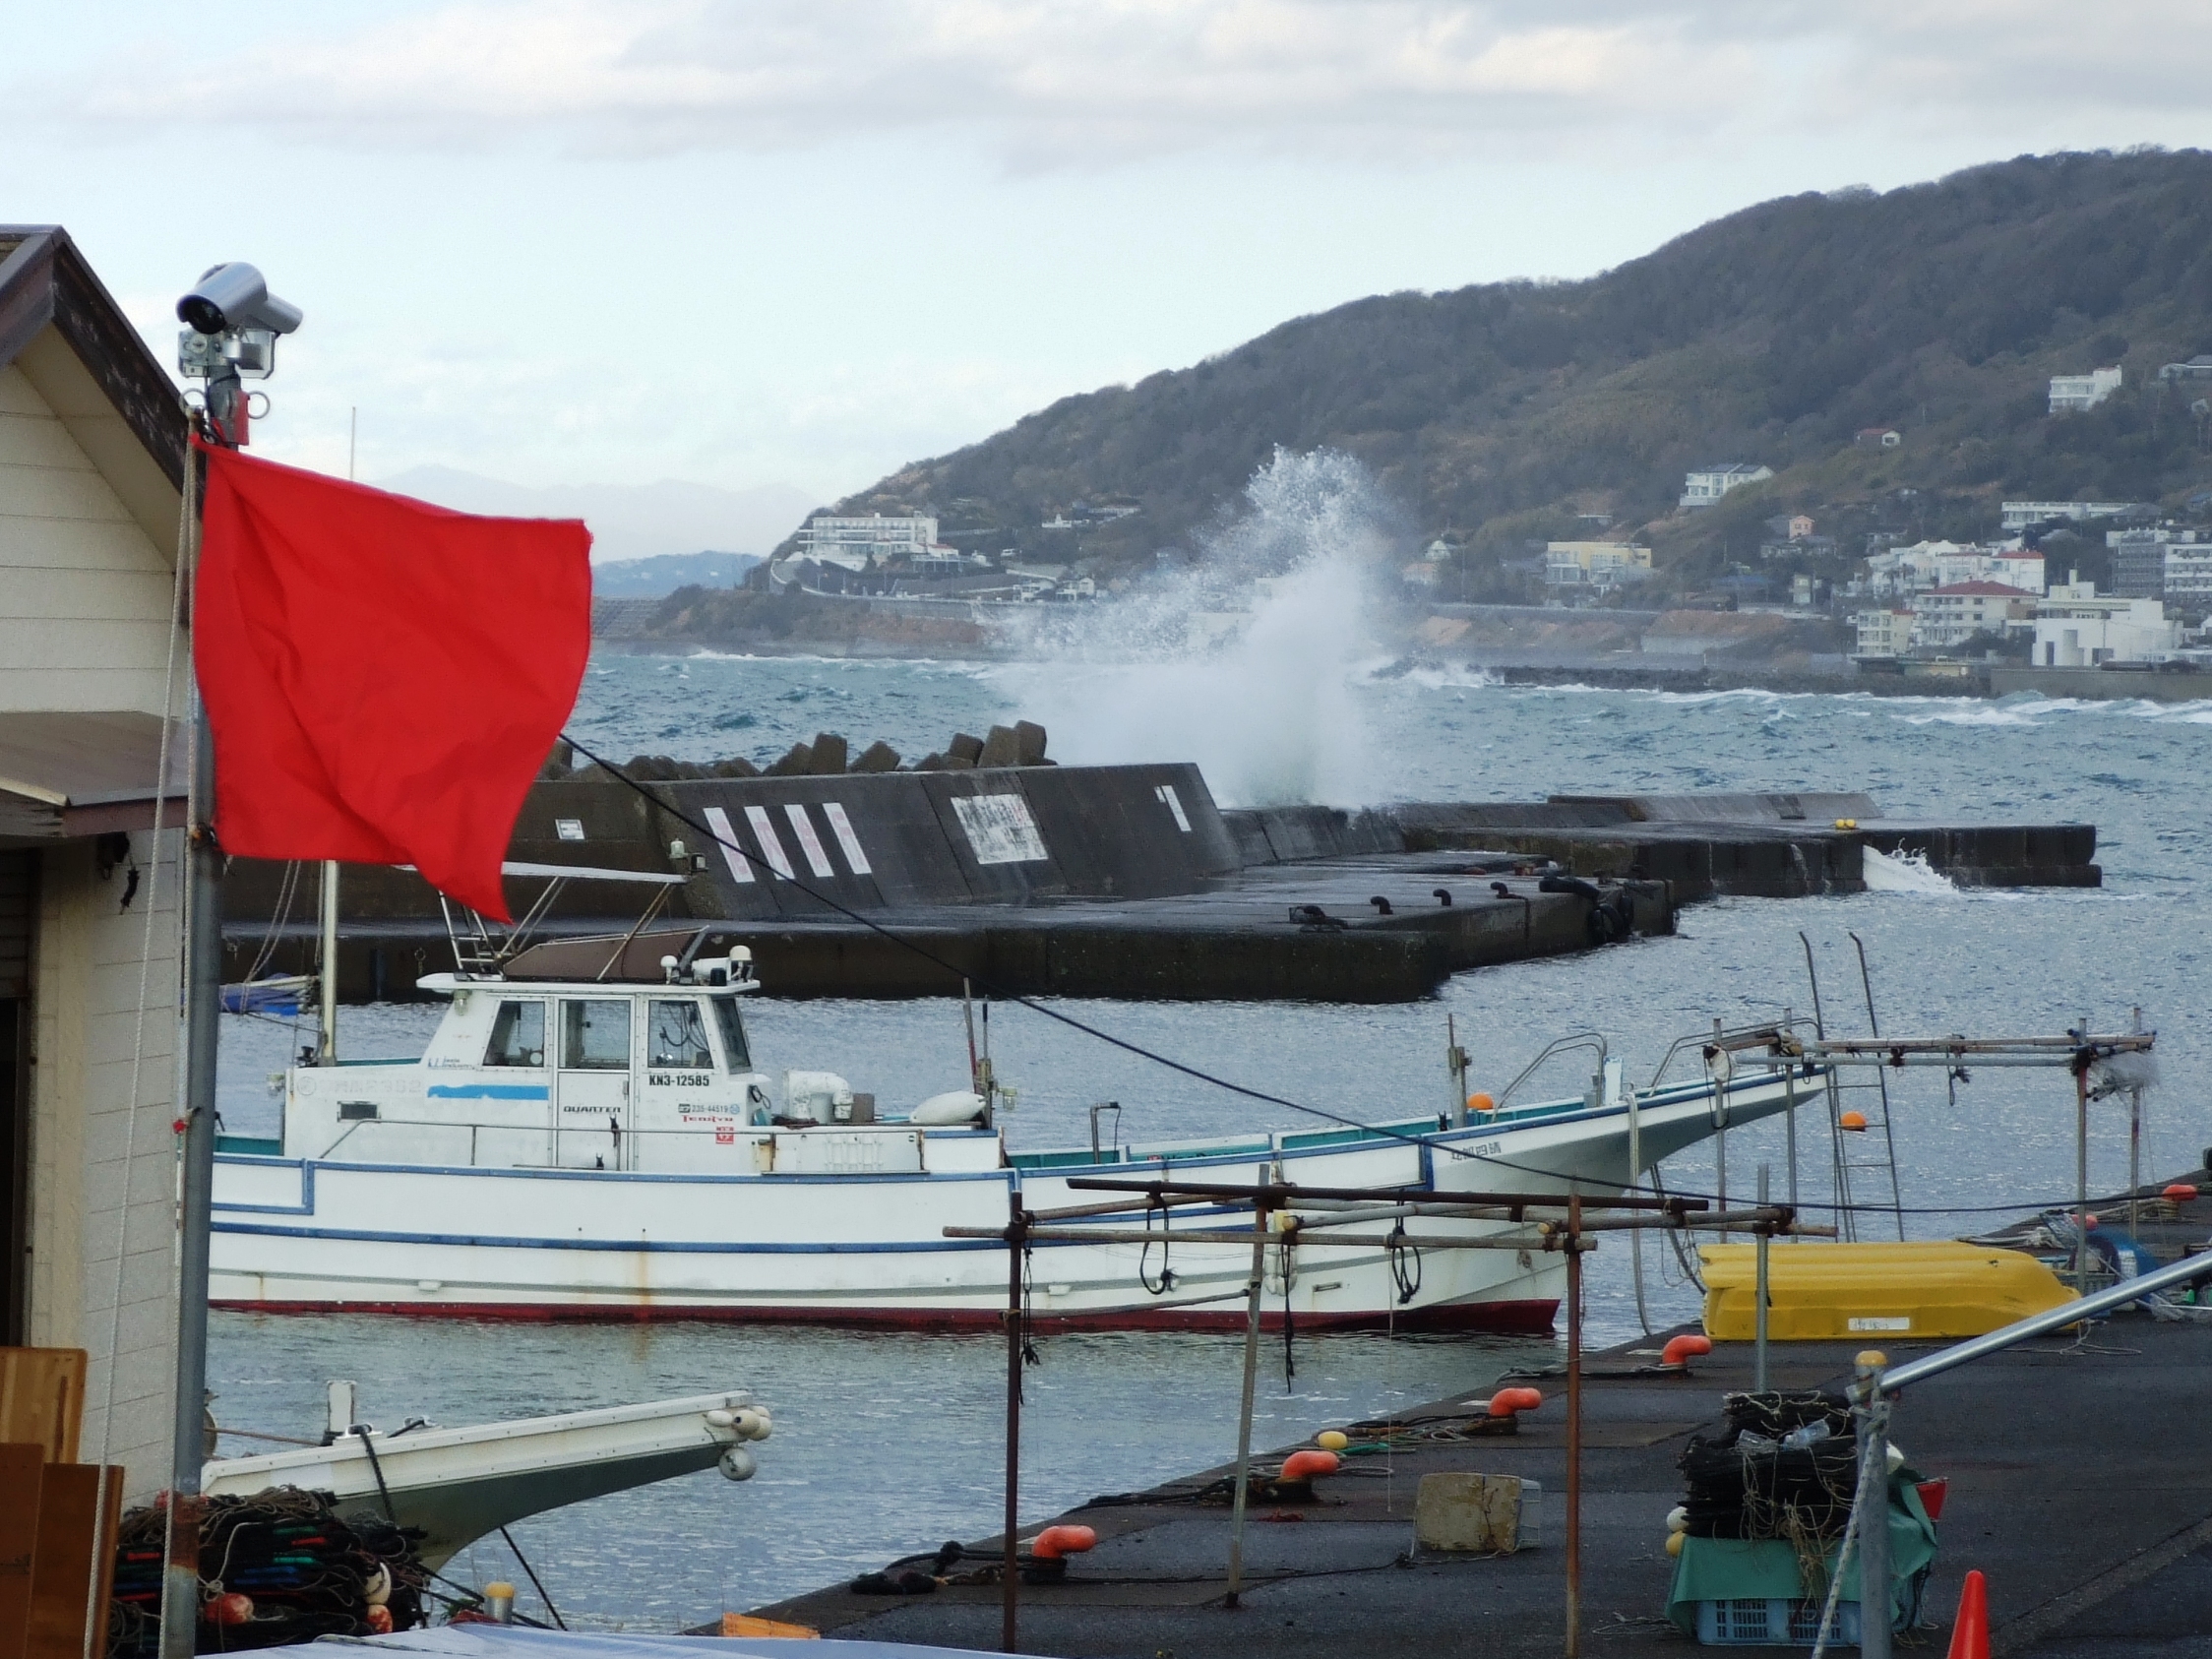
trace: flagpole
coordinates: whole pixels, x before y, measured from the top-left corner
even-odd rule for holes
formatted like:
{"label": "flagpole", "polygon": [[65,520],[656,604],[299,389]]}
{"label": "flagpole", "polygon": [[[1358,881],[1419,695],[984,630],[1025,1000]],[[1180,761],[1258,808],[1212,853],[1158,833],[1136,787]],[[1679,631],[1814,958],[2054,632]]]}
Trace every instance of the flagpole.
{"label": "flagpole", "polygon": [[[189,1659],[195,1650],[201,1584],[199,1554],[205,1435],[211,1201],[215,1142],[216,1066],[222,962],[220,854],[214,832],[214,749],[212,731],[195,680],[192,713],[193,767],[186,842],[185,1039],[186,1053],[179,1216],[177,1354],[168,1540],[164,1574],[160,1648],[162,1659]],[[179,549],[196,577],[200,528],[197,514],[187,514],[188,548]],[[188,449],[186,490],[192,496],[200,457]]]}

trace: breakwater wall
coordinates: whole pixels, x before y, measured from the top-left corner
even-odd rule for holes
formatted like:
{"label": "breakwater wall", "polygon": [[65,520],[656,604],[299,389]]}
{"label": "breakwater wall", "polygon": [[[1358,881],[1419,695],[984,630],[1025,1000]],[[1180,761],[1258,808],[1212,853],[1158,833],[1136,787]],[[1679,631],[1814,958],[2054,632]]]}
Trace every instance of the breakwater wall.
{"label": "breakwater wall", "polygon": [[[550,778],[532,788],[510,849],[515,862],[672,875],[665,911],[752,948],[772,995],[895,997],[957,994],[963,979],[1020,994],[1186,999],[1414,1000],[1456,972],[1672,932],[1677,905],[1724,893],[1797,897],[1862,891],[1864,849],[1918,852],[1960,885],[2097,885],[2092,826],[1925,826],[1886,820],[1864,794],[1556,797],[1543,802],[1408,804],[1360,812],[1310,806],[1223,812],[1194,765],[1097,768],[1019,767],[653,780],[644,794],[601,772]],[[354,1002],[411,996],[418,975],[451,966],[437,895],[407,871],[348,867],[343,878],[339,995]],[[240,860],[225,882],[229,977],[308,970],[314,960],[314,873]],[[551,929],[575,933],[628,927],[641,887],[572,881],[546,911]],[[518,912],[543,891],[536,878],[510,879]]]}

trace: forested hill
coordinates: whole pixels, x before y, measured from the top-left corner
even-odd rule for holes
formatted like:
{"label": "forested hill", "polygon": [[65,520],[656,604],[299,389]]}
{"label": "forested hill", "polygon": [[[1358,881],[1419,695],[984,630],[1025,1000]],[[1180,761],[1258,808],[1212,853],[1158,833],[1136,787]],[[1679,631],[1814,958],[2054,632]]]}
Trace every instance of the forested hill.
{"label": "forested hill", "polygon": [[[1999,497],[2168,499],[2212,473],[2186,403],[2212,388],[2160,389],[2159,366],[2212,348],[2212,154],[2139,152],[2018,158],[1883,194],[1861,190],[1781,198],[1717,220],[1597,277],[1573,282],[1519,281],[1374,297],[1291,322],[1202,364],[1063,400],[971,447],[901,470],[844,504],[849,510],[930,510],[966,545],[1055,546],[1039,522],[1079,503],[1134,502],[1142,512],[1080,534],[1081,550],[1108,567],[1149,560],[1217,514],[1275,448],[1340,447],[1371,463],[1425,536],[1449,530],[1475,560],[1571,530],[1576,513],[1607,512],[1631,524],[1671,514],[1687,467],[1722,460],[1766,463],[1781,476],[1693,519],[1654,527],[1664,567],[1711,570],[1758,516],[1908,498],[1928,533],[1993,533]],[[2049,418],[2046,377],[2123,362],[2126,391],[2090,414]],[[1903,432],[1899,449],[1854,447],[1854,433],[1879,425]]]}

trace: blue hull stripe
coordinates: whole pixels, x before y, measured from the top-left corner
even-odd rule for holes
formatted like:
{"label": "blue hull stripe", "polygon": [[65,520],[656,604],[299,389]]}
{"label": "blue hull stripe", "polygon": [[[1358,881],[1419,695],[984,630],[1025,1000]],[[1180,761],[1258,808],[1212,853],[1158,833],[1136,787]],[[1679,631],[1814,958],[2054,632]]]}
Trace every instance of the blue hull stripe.
{"label": "blue hull stripe", "polygon": [[483,1083],[479,1084],[430,1084],[426,1092],[430,1098],[511,1100],[522,1101],[550,1099],[550,1091],[548,1085]]}
{"label": "blue hull stripe", "polygon": [[[555,1239],[309,1228],[215,1221],[212,1230],[216,1233],[332,1241],[350,1244],[383,1243],[449,1247],[667,1254],[828,1256],[987,1251],[1004,1254],[1006,1246],[997,1240],[950,1240],[869,1243],[837,1243],[622,1241],[595,1239]],[[1036,1249],[1096,1247],[1075,1242],[1038,1241]],[[218,1267],[217,1272],[253,1273],[259,1269]],[[1186,1249],[1207,1248],[1187,1244]]]}

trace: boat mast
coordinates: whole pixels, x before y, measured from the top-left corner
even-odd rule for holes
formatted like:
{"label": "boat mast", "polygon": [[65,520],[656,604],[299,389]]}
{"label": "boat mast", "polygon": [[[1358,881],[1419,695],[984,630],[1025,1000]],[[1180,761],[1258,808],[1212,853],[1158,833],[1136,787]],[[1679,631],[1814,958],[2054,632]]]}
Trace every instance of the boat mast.
{"label": "boat mast", "polygon": [[337,861],[325,861],[322,867],[321,897],[320,1030],[317,1065],[330,1066],[337,1064],[337,1032],[338,923],[338,886],[339,866]]}
{"label": "boat mast", "polygon": [[[339,862],[326,859],[322,867],[321,905],[320,1034],[317,1053],[317,1065],[332,1066],[338,1061],[337,1036]],[[355,480],[357,448],[357,406],[349,408],[348,456],[347,480]]]}

